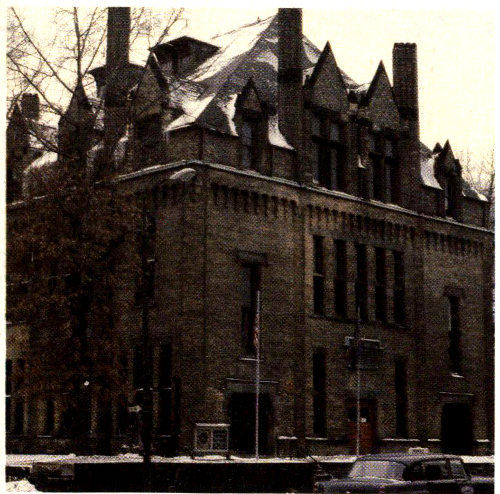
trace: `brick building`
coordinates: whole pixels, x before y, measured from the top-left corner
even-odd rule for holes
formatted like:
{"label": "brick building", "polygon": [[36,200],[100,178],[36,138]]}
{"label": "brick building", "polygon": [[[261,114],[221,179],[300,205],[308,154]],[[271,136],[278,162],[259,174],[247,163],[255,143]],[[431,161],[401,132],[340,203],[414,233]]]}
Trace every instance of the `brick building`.
{"label": "brick building", "polygon": [[[261,293],[260,328],[261,362],[260,453],[273,454],[291,446],[300,454],[335,454],[353,451],[355,445],[357,380],[353,368],[353,343],[358,319],[361,342],[361,446],[364,451],[392,451],[420,445],[435,450],[482,454],[491,452],[493,436],[493,336],[492,305],[493,233],[487,229],[488,202],[465,182],[449,141],[430,150],[420,142],[416,44],[394,44],[392,85],[381,62],[370,84],[356,84],[337,65],[329,43],[321,52],[303,36],[301,9],[280,9],[276,16],[213,38],[209,43],[185,36],[155,47],[144,69],[128,63],[128,9],[110,9],[107,66],[94,69],[98,98],[75,98],[67,111],[95,112],[103,88],[114,78],[110,68],[120,68],[120,80],[95,123],[90,159],[97,163],[99,154],[111,141],[117,182],[131,191],[145,191],[155,212],[156,231],[151,253],[154,271],[149,320],[153,343],[153,433],[156,450],[191,451],[195,423],[231,423],[231,450],[250,454],[254,447],[256,348],[254,334],[257,292]],[[8,443],[13,450],[64,448],[58,431],[61,413],[56,395],[44,415],[51,425],[30,422],[28,409],[39,407],[36,396],[11,397]],[[127,335],[130,391],[128,401],[133,404],[135,389],[141,387],[141,308],[136,304],[134,280],[129,279],[116,288],[116,329]],[[8,377],[17,370],[25,328],[12,323],[8,329]],[[110,426],[114,449],[119,448],[123,405],[113,402]],[[187,186],[169,185],[167,178],[175,171],[189,166],[197,176]],[[94,399],[89,434],[90,443],[95,439],[100,410]],[[57,154],[39,156],[30,167],[51,164]],[[19,174],[13,174],[14,196],[20,197]],[[124,116],[132,113],[129,126]]]}

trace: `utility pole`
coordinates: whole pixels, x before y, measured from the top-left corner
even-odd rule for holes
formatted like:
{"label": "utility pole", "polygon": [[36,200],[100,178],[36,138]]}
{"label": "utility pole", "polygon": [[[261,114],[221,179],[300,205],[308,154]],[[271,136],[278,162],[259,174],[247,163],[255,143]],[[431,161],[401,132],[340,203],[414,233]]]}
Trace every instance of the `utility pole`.
{"label": "utility pole", "polygon": [[254,343],[256,350],[256,396],[255,425],[255,456],[256,460],[259,460],[259,408],[260,380],[260,290],[258,290],[256,294],[256,309],[254,325]]}
{"label": "utility pole", "polygon": [[141,241],[142,281],[142,327],[143,349],[143,384],[142,423],[143,463],[143,490],[147,492],[151,491],[151,439],[152,417],[152,386],[151,349],[149,329],[149,288],[151,276],[151,271],[152,260],[148,258],[148,237],[150,233],[151,225],[148,224],[148,215],[146,199],[146,192],[144,190],[142,204]]}
{"label": "utility pole", "polygon": [[356,456],[360,456],[360,440],[361,432],[360,428],[361,414],[360,404],[361,388],[361,380],[360,357],[360,308],[358,305],[357,310],[357,316],[355,330],[354,340],[353,344],[355,345],[355,363],[357,384],[356,395]]}

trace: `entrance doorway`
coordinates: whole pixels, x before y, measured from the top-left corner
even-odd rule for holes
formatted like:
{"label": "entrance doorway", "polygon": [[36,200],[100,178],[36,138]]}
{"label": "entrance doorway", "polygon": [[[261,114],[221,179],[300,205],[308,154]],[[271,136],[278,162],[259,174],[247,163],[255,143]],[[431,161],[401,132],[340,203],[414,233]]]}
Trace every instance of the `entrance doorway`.
{"label": "entrance doorway", "polygon": [[[254,393],[233,393],[230,398],[228,408],[228,414],[230,422],[230,443],[231,451],[247,454],[255,454],[255,411],[256,409]],[[268,393],[259,395],[259,454],[269,454],[271,449],[270,435],[272,424],[272,406],[270,397]]]}
{"label": "entrance doorway", "polygon": [[441,432],[442,452],[447,453],[468,455],[472,454],[473,446],[473,441],[472,420],[470,406],[465,403],[447,403],[443,405],[441,423]]}
{"label": "entrance doorway", "polygon": [[[366,454],[374,452],[376,433],[376,402],[372,400],[360,400],[360,454]],[[357,405],[356,401],[349,402],[347,411],[348,417],[348,429],[349,447],[351,454],[356,454],[357,434]]]}

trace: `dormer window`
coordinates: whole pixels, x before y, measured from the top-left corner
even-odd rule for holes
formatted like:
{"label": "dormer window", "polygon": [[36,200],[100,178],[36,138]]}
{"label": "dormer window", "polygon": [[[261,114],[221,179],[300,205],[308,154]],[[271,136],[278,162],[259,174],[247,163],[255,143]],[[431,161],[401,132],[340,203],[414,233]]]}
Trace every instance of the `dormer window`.
{"label": "dormer window", "polygon": [[444,205],[445,215],[449,217],[455,217],[456,211],[456,186],[454,177],[450,175],[444,178],[443,190],[444,198]]}
{"label": "dormer window", "polygon": [[248,118],[244,118],[242,123],[241,134],[242,153],[241,158],[243,168],[256,169],[257,153],[257,144],[258,142],[256,138],[257,128],[257,120]]}
{"label": "dormer window", "polygon": [[380,201],[398,204],[400,200],[400,179],[399,162],[397,156],[397,141],[392,137],[385,135],[370,133],[368,136],[368,150],[373,176],[373,198]]}
{"label": "dormer window", "polygon": [[311,134],[313,149],[312,153],[313,173],[313,178],[319,185],[329,189],[344,190],[345,184],[345,146],[342,142],[342,129],[340,124],[333,119],[319,114],[314,114],[311,123]]}

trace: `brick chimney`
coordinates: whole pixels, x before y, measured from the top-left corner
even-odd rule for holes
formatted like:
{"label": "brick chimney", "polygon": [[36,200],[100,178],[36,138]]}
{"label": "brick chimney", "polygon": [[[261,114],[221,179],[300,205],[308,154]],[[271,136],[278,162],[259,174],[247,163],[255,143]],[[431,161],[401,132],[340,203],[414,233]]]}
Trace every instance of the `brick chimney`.
{"label": "brick chimney", "polygon": [[302,148],[302,111],[303,107],[302,92],[302,58],[303,54],[302,33],[302,10],[297,8],[280,8],[278,13],[278,108],[279,128],[289,143],[297,149]]}
{"label": "brick chimney", "polygon": [[109,165],[112,161],[112,156],[117,143],[120,138],[125,132],[127,121],[127,95],[129,86],[129,43],[131,20],[130,7],[109,7],[107,25],[107,47],[105,73],[104,104],[105,108],[104,123],[104,138],[105,154],[104,161],[101,165],[100,174],[106,174]]}
{"label": "brick chimney", "polygon": [[22,113],[25,118],[37,121],[39,119],[40,109],[40,103],[38,94],[34,94],[24,93],[22,96],[21,105]]}
{"label": "brick chimney", "polygon": [[123,104],[126,95],[123,93],[126,88],[122,71],[128,66],[129,60],[129,41],[131,21],[130,7],[108,7],[107,34],[106,73],[107,90],[106,91],[106,104],[112,106]]}
{"label": "brick chimney", "polygon": [[[418,86],[417,55],[417,47],[415,43],[395,43],[393,49],[393,87],[395,96],[402,122],[405,131],[401,140],[401,154],[403,158],[402,167],[402,201],[404,206],[417,211],[420,209],[419,201],[420,193],[420,188],[415,186],[421,182],[420,173],[420,148],[419,125]],[[404,161],[406,155],[406,164]]]}

